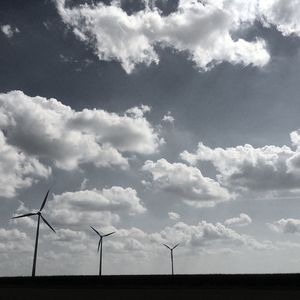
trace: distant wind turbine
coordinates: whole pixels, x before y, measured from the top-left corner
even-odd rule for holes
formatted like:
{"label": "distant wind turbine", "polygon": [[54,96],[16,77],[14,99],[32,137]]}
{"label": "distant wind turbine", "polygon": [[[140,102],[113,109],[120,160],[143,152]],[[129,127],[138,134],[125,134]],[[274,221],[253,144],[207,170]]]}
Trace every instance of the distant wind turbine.
{"label": "distant wind turbine", "polygon": [[170,250],[171,258],[172,273],[172,275],[174,275],[174,271],[173,258],[173,251],[179,244],[179,243],[177,244],[172,248],[165,244],[162,244]]}
{"label": "distant wind turbine", "polygon": [[113,234],[116,232],[111,232],[107,234],[103,235],[100,234],[94,227],[90,226],[94,232],[98,235],[100,239],[99,238],[98,249],[97,251],[98,253],[100,248],[100,257],[99,272],[99,276],[103,275],[102,274],[102,252],[103,238]]}
{"label": "distant wind turbine", "polygon": [[16,216],[11,219],[14,219],[26,217],[37,215],[38,217],[37,227],[34,254],[33,262],[32,275],[34,278],[36,271],[36,263],[37,255],[38,241],[39,233],[40,219],[42,219],[47,226],[54,232],[56,233],[54,229],[53,228],[42,215],[42,213],[41,213],[45,205],[49,194],[49,190],[48,190],[39,211],[35,213],[29,213],[22,215]]}

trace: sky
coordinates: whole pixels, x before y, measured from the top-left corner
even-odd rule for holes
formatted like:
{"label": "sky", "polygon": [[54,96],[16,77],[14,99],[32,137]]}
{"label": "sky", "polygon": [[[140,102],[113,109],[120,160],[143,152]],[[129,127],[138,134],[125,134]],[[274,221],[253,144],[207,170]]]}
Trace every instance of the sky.
{"label": "sky", "polygon": [[300,0],[268,0],[121,0],[117,1],[67,0],[4,0],[0,4],[0,276],[30,276],[37,221],[36,216],[12,220],[13,216],[38,211],[48,188],[51,192],[43,212],[46,219],[56,229],[56,235],[45,225],[41,224],[36,275],[93,275],[98,273],[99,256],[97,252],[98,238],[90,226],[104,234],[111,231],[117,232],[106,238],[103,245],[103,274],[166,274],[171,272],[169,251],[162,244],[180,244],[174,251],[175,273],[187,274],[228,273],[291,273],[300,271],[300,103]]}

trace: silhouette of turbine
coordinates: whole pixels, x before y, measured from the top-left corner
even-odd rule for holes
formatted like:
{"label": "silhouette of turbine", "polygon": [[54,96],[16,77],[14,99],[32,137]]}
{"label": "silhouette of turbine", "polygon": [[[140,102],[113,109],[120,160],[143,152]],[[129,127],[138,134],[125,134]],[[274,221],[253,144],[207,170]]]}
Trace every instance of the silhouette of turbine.
{"label": "silhouette of turbine", "polygon": [[103,238],[113,234],[116,232],[111,232],[107,234],[103,235],[100,234],[94,227],[90,226],[94,232],[98,235],[100,239],[99,238],[98,249],[97,251],[98,253],[100,248],[100,255],[99,272],[99,276],[103,275],[102,274],[102,252]]}
{"label": "silhouette of turbine", "polygon": [[37,255],[38,241],[39,233],[40,219],[42,219],[47,226],[54,232],[56,233],[54,229],[53,228],[42,215],[42,211],[46,203],[48,197],[49,191],[50,190],[48,190],[44,199],[42,203],[41,207],[39,211],[35,213],[29,213],[13,217],[12,219],[14,219],[32,216],[37,215],[38,217],[37,227],[35,245],[33,262],[32,275],[34,278],[36,271],[36,263]]}
{"label": "silhouette of turbine", "polygon": [[171,258],[172,275],[174,275],[174,271],[173,260],[173,251],[179,244],[179,243],[177,244],[172,248],[165,244],[162,244],[170,250]]}

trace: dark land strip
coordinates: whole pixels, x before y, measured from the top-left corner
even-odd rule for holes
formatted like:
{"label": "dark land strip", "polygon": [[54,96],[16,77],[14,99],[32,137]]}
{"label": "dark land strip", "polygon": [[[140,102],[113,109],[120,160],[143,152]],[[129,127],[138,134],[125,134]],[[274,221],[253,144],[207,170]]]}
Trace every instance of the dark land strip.
{"label": "dark land strip", "polygon": [[30,277],[6,277],[0,278],[0,299],[50,299],[54,300],[63,299],[81,300],[96,299],[139,299],[143,300],[172,299],[247,299],[300,299],[300,274],[253,274],[249,275],[139,275],[85,276],[40,276],[32,278]]}

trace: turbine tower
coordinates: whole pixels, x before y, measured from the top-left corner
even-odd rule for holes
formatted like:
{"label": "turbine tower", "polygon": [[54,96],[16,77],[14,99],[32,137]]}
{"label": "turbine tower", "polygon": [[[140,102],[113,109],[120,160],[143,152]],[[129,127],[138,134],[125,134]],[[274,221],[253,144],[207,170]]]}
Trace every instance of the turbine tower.
{"label": "turbine tower", "polygon": [[102,252],[103,238],[113,234],[116,232],[111,232],[107,234],[103,235],[100,234],[94,227],[90,226],[92,229],[99,237],[98,249],[97,251],[98,253],[100,248],[100,255],[99,272],[99,276],[103,275],[102,274]]}
{"label": "turbine tower", "polygon": [[172,248],[165,244],[162,244],[170,250],[171,258],[172,275],[174,275],[174,271],[173,258],[173,251],[179,244],[179,243],[177,244]]}
{"label": "turbine tower", "polygon": [[42,219],[47,226],[54,232],[56,233],[54,229],[47,221],[43,216],[42,213],[42,211],[45,205],[49,194],[49,190],[48,190],[44,199],[42,203],[41,207],[39,211],[34,213],[29,213],[13,217],[12,219],[14,219],[26,217],[33,216],[37,215],[38,217],[37,227],[36,236],[34,253],[33,262],[32,273],[32,277],[34,277],[36,272],[36,263],[37,255],[38,243],[39,231],[40,223],[40,219]]}

